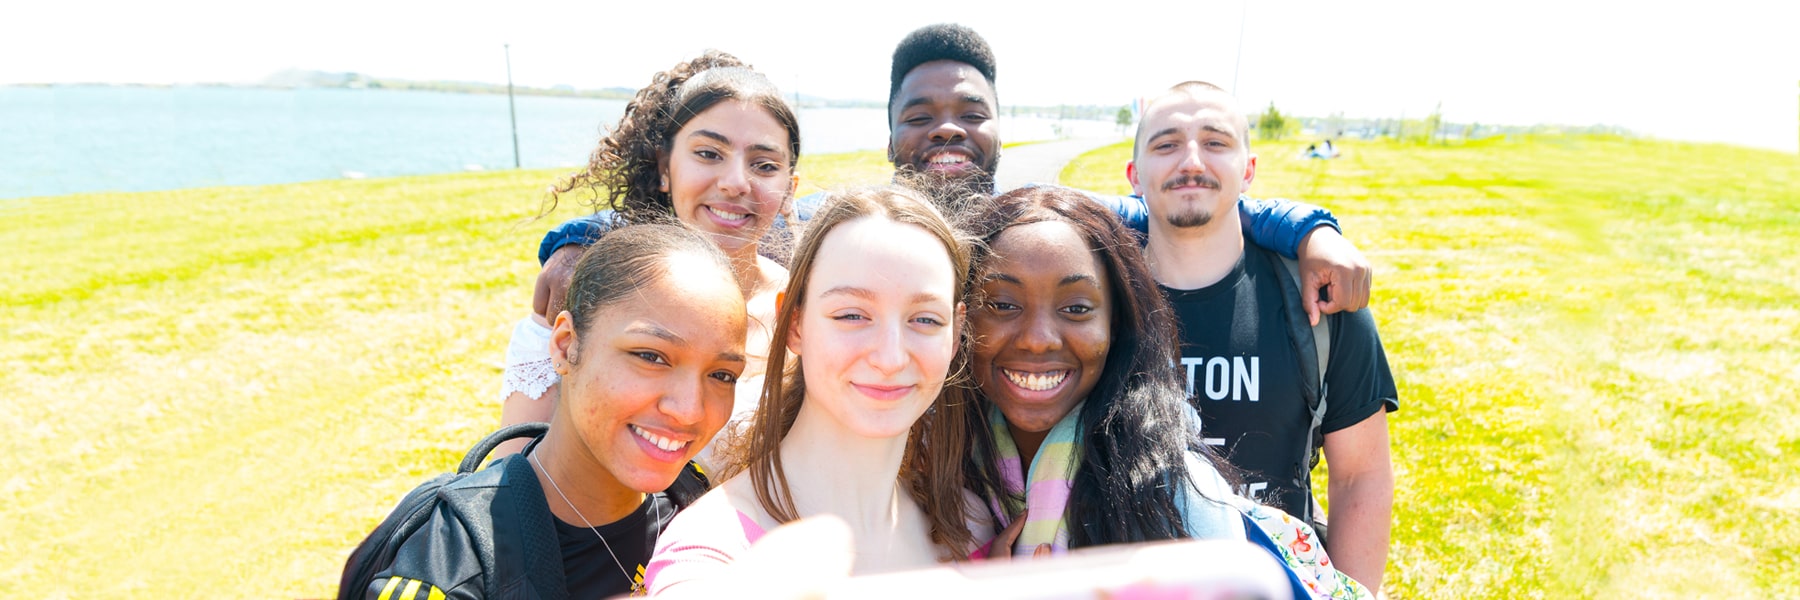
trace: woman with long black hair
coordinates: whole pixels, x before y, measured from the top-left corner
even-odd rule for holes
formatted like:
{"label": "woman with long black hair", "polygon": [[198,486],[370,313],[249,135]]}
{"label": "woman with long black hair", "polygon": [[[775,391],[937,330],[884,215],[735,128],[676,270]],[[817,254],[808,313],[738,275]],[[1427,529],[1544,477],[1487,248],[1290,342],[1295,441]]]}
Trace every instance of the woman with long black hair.
{"label": "woman with long black hair", "polygon": [[1137,242],[1109,211],[1079,191],[1045,185],[998,196],[971,223],[979,240],[971,278],[976,284],[969,315],[974,337],[972,372],[980,390],[979,413],[987,417],[986,436],[976,435],[975,448],[969,487],[991,502],[998,526],[1011,526],[1014,553],[1057,553],[1081,547],[1175,539],[1242,539],[1258,543],[1288,565],[1300,592],[1331,597],[1365,597],[1368,591],[1335,570],[1302,523],[1232,493],[1230,468],[1205,447],[1197,418],[1176,375],[1175,322],[1138,249]]}

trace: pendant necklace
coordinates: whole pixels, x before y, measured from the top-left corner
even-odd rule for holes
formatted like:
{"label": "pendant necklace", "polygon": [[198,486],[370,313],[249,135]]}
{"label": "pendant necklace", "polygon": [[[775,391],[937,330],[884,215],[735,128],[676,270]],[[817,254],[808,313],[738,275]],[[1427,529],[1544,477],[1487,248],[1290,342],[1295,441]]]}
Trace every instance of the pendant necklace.
{"label": "pendant necklace", "polygon": [[[532,463],[551,485],[553,489],[565,503],[600,540],[615,564],[627,581],[632,582],[634,594],[638,591],[641,584],[623,565],[605,538],[585,515],[581,513],[562,491],[560,487],[536,457],[534,452],[528,454],[528,458]],[[660,507],[657,507],[657,523],[662,521]]]}

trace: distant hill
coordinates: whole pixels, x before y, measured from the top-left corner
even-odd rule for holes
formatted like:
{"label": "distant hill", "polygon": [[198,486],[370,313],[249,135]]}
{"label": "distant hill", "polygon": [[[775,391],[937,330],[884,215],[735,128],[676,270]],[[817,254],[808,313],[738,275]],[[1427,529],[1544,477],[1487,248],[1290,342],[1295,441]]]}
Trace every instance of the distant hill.
{"label": "distant hill", "polygon": [[[330,72],[294,69],[286,69],[264,78],[258,85],[266,87],[289,88],[337,88],[414,90],[462,93],[500,94],[507,93],[507,85],[482,82],[458,81],[420,81],[379,77],[353,72]],[[513,92],[520,95],[579,97],[611,99],[631,99],[635,89],[619,87],[585,90],[565,85],[548,87],[514,86]]]}

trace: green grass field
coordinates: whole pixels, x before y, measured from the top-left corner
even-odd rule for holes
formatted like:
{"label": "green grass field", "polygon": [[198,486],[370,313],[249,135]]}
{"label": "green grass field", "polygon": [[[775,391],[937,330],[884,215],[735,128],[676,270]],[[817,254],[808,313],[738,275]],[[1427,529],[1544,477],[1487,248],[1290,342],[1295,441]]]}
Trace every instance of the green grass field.
{"label": "green grass field", "polygon": [[[1337,161],[1299,161],[1296,144],[1266,144],[1255,194],[1301,198],[1331,207],[1377,265],[1375,308],[1401,387],[1403,410],[1391,421],[1399,486],[1389,589],[1393,598],[1436,597],[1764,595],[1800,586],[1791,538],[1800,528],[1795,390],[1800,388],[1800,276],[1784,261],[1800,239],[1800,161],[1790,155],[1717,146],[1582,138],[1541,138],[1447,146],[1347,145]],[[510,326],[529,306],[536,243],[543,230],[579,208],[531,222],[555,171],[518,171],[151,193],[83,195],[0,201],[0,332],[0,423],[10,434],[0,441],[1,589],[10,598],[99,595],[317,597],[332,594],[344,555],[408,488],[454,464],[468,444],[497,423],[499,365]],[[805,158],[802,189],[882,181],[888,172],[879,152]],[[1093,152],[1066,170],[1064,181],[1102,191],[1122,191],[1126,146]]]}
{"label": "green grass field", "polygon": [[[1731,147],[1583,137],[1548,137],[1439,146],[1347,142],[1345,157],[1331,161],[1294,159],[1305,142],[1263,143],[1254,195],[1300,198],[1331,207],[1377,267],[1373,305],[1400,388],[1403,410],[1389,417],[1398,486],[1389,574],[1389,597],[1747,597],[1791,594],[1800,581],[1793,536],[1800,531],[1800,404],[1800,277],[1790,262],[1800,240],[1800,160],[1793,155]],[[1087,155],[1064,171],[1065,182],[1101,191],[1126,192],[1121,169],[1131,147],[1121,145]]]}

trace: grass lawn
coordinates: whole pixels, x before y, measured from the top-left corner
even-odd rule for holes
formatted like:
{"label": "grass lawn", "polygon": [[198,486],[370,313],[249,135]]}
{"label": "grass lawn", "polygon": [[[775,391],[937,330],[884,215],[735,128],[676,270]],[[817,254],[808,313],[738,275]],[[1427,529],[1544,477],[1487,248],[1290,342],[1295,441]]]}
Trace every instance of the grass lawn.
{"label": "grass lawn", "polygon": [[[1401,387],[1403,409],[1391,419],[1399,484],[1390,597],[1564,597],[1608,594],[1751,596],[1800,586],[1791,538],[1800,528],[1800,446],[1793,390],[1800,389],[1800,276],[1783,261],[1800,240],[1800,161],[1790,155],[1726,147],[1570,137],[1431,147],[1349,143],[1335,162],[1291,159],[1303,144],[1265,143],[1256,194],[1302,198],[1331,207],[1377,265],[1375,307]],[[0,201],[0,324],[0,428],[0,507],[0,591],[29,598],[122,593],[163,597],[225,592],[271,598],[331,595],[347,550],[414,484],[451,467],[470,443],[497,423],[499,363],[511,324],[528,310],[537,241],[545,228],[581,210],[572,206],[532,222],[555,171],[508,172]],[[887,179],[880,151],[804,158],[801,191]],[[1065,172],[1063,181],[1101,191],[1122,191],[1127,145],[1091,152]]]}
{"label": "grass lawn", "polygon": [[[529,311],[537,243],[546,228],[583,210],[569,202],[544,220],[531,221],[557,171],[507,171],[466,174],[123,194],[95,194],[0,201],[0,316],[0,438],[0,557],[0,596],[42,599],[120,593],[168,598],[223,592],[258,597],[318,597],[332,594],[347,551],[411,488],[431,474],[449,470],[471,443],[498,424],[500,363],[512,323]],[[881,182],[891,171],[878,151],[805,158],[801,192],[850,183]]]}
{"label": "grass lawn", "polygon": [[[1403,409],[1389,418],[1398,486],[1388,580],[1390,597],[1780,596],[1800,586],[1795,534],[1800,532],[1800,311],[1800,275],[1791,263],[1800,238],[1800,162],[1794,155],[1729,147],[1585,137],[1544,137],[1437,146],[1347,142],[1340,160],[1295,159],[1305,142],[1262,142],[1254,195],[1298,198],[1329,206],[1377,267],[1373,305],[1400,388]],[[1064,170],[1063,181],[1097,191],[1126,193],[1122,170],[1129,144],[1092,152]]]}

